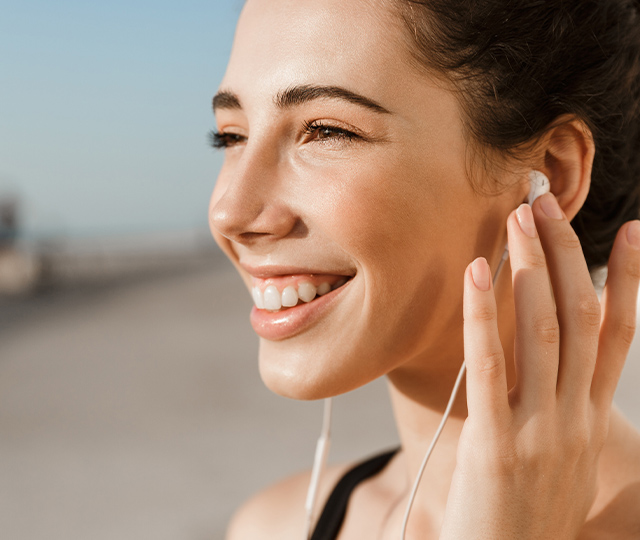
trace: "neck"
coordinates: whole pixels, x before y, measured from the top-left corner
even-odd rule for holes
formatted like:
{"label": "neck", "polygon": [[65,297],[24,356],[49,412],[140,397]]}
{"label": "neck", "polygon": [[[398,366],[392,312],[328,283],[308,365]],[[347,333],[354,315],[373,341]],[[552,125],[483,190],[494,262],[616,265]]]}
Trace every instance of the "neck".
{"label": "neck", "polygon": [[[407,498],[417,476],[421,463],[442,419],[454,386],[464,355],[463,329],[460,323],[452,333],[442,337],[439,344],[430,350],[439,352],[426,354],[399,368],[388,375],[390,395],[402,448],[403,467],[406,475],[403,489],[407,490]],[[457,447],[467,414],[465,381],[463,380],[448,419],[423,474],[411,513],[413,521],[415,513],[417,520],[439,525],[444,515],[449,489],[456,464]],[[496,285],[496,296],[498,304],[498,325],[506,359],[509,388],[515,379],[513,364],[513,347],[515,332],[512,295],[510,279],[511,273],[507,263]]]}
{"label": "neck", "polygon": [[[434,518],[444,514],[449,487],[456,464],[457,445],[466,418],[457,411],[465,396],[464,388],[461,388],[454,407],[441,434],[422,477],[414,505],[414,509],[428,509],[429,516]],[[442,419],[444,410],[423,407],[408,399],[390,382],[389,389],[402,448],[403,469],[406,475],[404,484],[407,489],[407,497],[415,481],[425,454]]]}

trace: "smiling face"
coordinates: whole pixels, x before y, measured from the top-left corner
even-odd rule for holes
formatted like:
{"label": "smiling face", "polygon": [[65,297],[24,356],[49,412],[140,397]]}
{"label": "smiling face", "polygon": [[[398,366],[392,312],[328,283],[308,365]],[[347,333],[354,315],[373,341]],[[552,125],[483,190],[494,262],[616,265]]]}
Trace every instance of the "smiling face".
{"label": "smiling face", "polygon": [[[468,179],[468,147],[455,94],[442,83],[412,68],[399,18],[377,0],[314,0],[248,0],[241,17],[229,65],[214,103],[218,133],[213,143],[225,147],[225,161],[211,199],[210,222],[215,239],[237,267],[261,309],[254,308],[250,319],[260,339],[260,371],[266,385],[279,394],[302,399],[315,399],[349,391],[384,374],[410,374],[418,369],[435,374],[458,369],[462,348],[462,285],[465,266],[479,254],[496,263],[506,239],[504,225],[507,215],[520,201],[521,192],[491,197],[477,196]],[[331,291],[310,301],[315,289]],[[282,301],[295,307],[276,309]],[[459,359],[457,365],[449,365],[447,357]]]}

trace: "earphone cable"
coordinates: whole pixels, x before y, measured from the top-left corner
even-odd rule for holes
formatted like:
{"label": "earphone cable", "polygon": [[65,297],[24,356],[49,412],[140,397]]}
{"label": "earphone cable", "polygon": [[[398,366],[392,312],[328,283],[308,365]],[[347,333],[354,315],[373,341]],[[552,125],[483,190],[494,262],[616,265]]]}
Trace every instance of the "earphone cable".
{"label": "earphone cable", "polygon": [[[410,513],[424,470],[449,416],[451,410],[459,389],[462,380],[466,370],[466,363],[463,361],[442,419],[431,443],[423,459],[417,476],[415,480],[403,520],[401,535],[401,540],[405,540],[406,530]],[[536,170],[532,170],[529,174],[530,190],[527,198],[527,202],[531,207],[536,198],[550,191],[550,182],[548,177],[540,171]],[[509,248],[507,243],[504,249],[503,254],[497,268],[492,281],[495,288],[496,282],[504,263],[509,258]]]}
{"label": "earphone cable", "polygon": [[[457,377],[444,414],[421,464],[412,489],[404,516],[401,533],[401,540],[405,540],[406,530],[411,509],[426,466],[431,455],[448,419],[466,370],[466,363],[463,361]],[[495,286],[496,281],[502,267],[509,255],[508,245],[506,245],[503,254],[493,278],[493,285]]]}
{"label": "earphone cable", "polygon": [[[329,452],[332,405],[332,398],[326,398],[324,402],[324,410],[322,431],[317,443],[310,483],[305,506],[306,512],[306,529],[305,540],[310,540],[313,522],[313,515],[320,479],[327,462]],[[406,529],[410,512],[425,468],[449,416],[466,370],[466,364],[463,360],[444,414],[432,441],[424,457],[413,486],[403,520],[401,535],[401,540],[405,540]],[[529,172],[530,189],[527,201],[531,206],[536,198],[550,191],[550,183],[548,177],[540,171],[534,170]],[[494,287],[504,263],[509,258],[509,249],[507,243],[492,280]]]}
{"label": "earphone cable", "polygon": [[321,434],[317,442],[310,482],[305,505],[306,515],[305,540],[309,540],[311,536],[313,523],[315,503],[316,502],[320,479],[325,468],[328,458],[330,444],[332,411],[332,398],[326,398],[324,402],[323,421]]}

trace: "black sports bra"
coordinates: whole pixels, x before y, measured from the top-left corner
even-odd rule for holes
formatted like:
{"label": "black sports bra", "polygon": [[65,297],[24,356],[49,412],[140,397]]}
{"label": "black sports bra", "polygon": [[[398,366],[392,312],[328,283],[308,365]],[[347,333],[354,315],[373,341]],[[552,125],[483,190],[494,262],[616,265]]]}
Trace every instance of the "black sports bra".
{"label": "black sports bra", "polygon": [[334,488],[327,501],[312,535],[310,540],[335,540],[341,529],[344,519],[349,499],[353,491],[360,483],[382,471],[391,459],[399,450],[399,448],[376,456],[358,464],[344,474]]}

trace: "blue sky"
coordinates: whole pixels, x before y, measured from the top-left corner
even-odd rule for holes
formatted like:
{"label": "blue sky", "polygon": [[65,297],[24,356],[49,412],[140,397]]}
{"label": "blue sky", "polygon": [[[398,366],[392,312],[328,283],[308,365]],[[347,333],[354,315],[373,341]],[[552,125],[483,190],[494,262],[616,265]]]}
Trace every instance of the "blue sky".
{"label": "blue sky", "polygon": [[206,227],[208,201],[222,157],[207,145],[207,132],[214,126],[210,102],[222,77],[230,50],[235,26],[242,4],[242,0],[158,0],[94,2],[74,0],[0,0],[0,193],[17,194],[23,202],[26,231],[31,235],[65,234],[73,236],[113,235]]}

